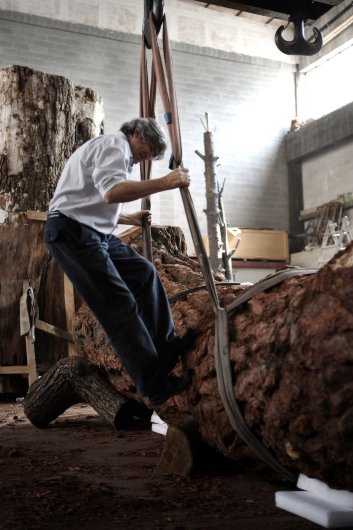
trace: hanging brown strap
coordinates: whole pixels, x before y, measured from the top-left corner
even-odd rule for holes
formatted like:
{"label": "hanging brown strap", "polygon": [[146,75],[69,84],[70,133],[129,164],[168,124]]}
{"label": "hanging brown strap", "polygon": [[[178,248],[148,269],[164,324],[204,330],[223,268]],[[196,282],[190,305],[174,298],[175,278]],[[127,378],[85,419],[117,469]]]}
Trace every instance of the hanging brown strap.
{"label": "hanging brown strap", "polygon": [[153,17],[150,14],[150,31],[152,54],[153,54],[154,68],[158,86],[164,109],[164,115],[171,143],[172,151],[176,167],[180,166],[182,162],[182,149],[178,111],[174,85],[172,59],[170,49],[168,33],[166,16],[164,16],[163,25],[163,41],[164,63],[163,63],[157,40],[157,35]]}
{"label": "hanging brown strap", "polygon": [[149,84],[148,70],[147,63],[146,50],[144,42],[144,38],[142,35],[141,46],[140,71],[140,115],[143,117],[155,117],[155,112],[156,90],[157,89],[156,80],[154,69],[152,64],[151,73],[151,84]]}
{"label": "hanging brown strap", "polygon": [[[215,339],[215,357],[218,386],[222,402],[230,422],[240,438],[251,448],[258,457],[288,480],[295,481],[296,477],[286,467],[281,464],[252,432],[245,423],[234,394],[232,375],[229,354],[228,311],[220,306],[213,275],[202,239],[195,211],[189,190],[185,188],[180,188],[182,198],[196,252],[213,307],[216,314]],[[182,167],[182,150],[179,120],[172,70],[172,62],[165,15],[163,21],[163,41],[164,65],[162,60],[157,40],[157,34],[153,19],[150,14],[150,36],[154,68],[157,82],[162,100],[172,149],[173,161],[173,167]]]}
{"label": "hanging brown strap", "polygon": [[[155,112],[156,90],[157,89],[156,80],[154,69],[152,63],[151,76],[151,86],[149,83],[147,61],[144,35],[142,35],[140,69],[140,117],[155,117]],[[142,247],[143,255],[151,262],[153,262],[151,227],[145,218],[142,221]],[[140,172],[141,180],[151,179],[150,178],[152,167],[152,161],[145,161],[140,164]],[[151,210],[151,203],[150,196],[146,196],[141,201],[141,206],[142,210]]]}
{"label": "hanging brown strap", "polygon": [[[165,113],[164,115],[167,126],[172,149],[172,156],[173,160],[172,167],[179,167],[183,165],[182,160],[182,146],[177,101],[174,83],[172,59],[169,41],[166,16],[164,16],[163,25],[163,62],[157,40],[156,30],[152,16],[150,16],[150,35],[153,58],[156,77]],[[196,253],[205,279],[205,283],[211,299],[213,307],[216,313],[219,304],[218,297],[213,278],[212,272],[198,224],[196,214],[190,193],[187,188],[181,187],[180,191],[192,237]]]}

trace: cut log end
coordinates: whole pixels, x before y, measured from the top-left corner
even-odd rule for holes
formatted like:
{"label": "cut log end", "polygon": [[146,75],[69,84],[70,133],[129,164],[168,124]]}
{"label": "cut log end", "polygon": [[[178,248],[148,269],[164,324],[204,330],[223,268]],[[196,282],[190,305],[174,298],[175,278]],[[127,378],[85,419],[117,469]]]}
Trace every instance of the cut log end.
{"label": "cut log end", "polygon": [[178,475],[184,477],[188,476],[192,471],[194,464],[194,448],[190,436],[182,429],[172,425],[168,427],[164,446],[160,458],[155,470],[155,473],[159,475]]}

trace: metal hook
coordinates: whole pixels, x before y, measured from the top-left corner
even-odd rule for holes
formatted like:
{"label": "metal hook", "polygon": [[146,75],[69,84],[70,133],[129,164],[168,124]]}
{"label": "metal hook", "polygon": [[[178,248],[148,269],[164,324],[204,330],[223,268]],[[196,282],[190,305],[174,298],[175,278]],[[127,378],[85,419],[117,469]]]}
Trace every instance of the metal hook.
{"label": "metal hook", "polygon": [[152,12],[156,28],[157,36],[161,28],[163,22],[164,16],[164,0],[144,0],[144,14],[143,29],[145,45],[149,50],[151,47],[151,40],[149,26],[149,21],[150,13]]}
{"label": "metal hook", "polygon": [[323,43],[321,32],[315,27],[313,29],[315,39],[312,43],[306,40],[304,34],[304,24],[307,18],[301,9],[299,11],[289,16],[289,22],[293,22],[294,26],[294,37],[292,41],[287,41],[283,39],[282,34],[285,28],[283,25],[278,28],[275,35],[275,41],[276,45],[280,51],[288,55],[305,55],[309,56],[318,53],[322,47]]}

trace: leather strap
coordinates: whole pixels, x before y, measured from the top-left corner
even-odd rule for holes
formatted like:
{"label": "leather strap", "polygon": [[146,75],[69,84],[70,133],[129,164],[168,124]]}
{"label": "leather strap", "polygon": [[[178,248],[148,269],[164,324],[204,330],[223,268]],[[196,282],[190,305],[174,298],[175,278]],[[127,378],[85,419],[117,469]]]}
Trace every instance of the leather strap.
{"label": "leather strap", "polygon": [[[195,249],[214,311],[216,315],[215,344],[215,359],[219,392],[226,412],[232,426],[239,436],[254,452],[259,458],[289,481],[296,481],[294,474],[281,464],[251,431],[246,424],[234,395],[233,380],[229,356],[229,346],[228,315],[239,305],[245,302],[264,288],[268,288],[282,280],[289,275],[280,275],[268,282],[263,282],[240,295],[238,304],[234,303],[225,310],[220,305],[212,272],[201,235],[191,195],[187,188],[180,188],[182,198]],[[172,59],[168,35],[166,15],[163,20],[163,62],[157,40],[157,34],[151,14],[149,21],[150,27],[151,46],[153,58],[153,69],[158,86],[164,109],[166,122],[172,149],[173,167],[182,167],[182,148],[177,103],[173,76]],[[145,109],[151,110],[148,106],[146,92],[146,81],[144,76],[143,84]],[[301,270],[297,270],[295,274],[301,274]],[[285,272],[289,272],[293,275],[293,269]]]}

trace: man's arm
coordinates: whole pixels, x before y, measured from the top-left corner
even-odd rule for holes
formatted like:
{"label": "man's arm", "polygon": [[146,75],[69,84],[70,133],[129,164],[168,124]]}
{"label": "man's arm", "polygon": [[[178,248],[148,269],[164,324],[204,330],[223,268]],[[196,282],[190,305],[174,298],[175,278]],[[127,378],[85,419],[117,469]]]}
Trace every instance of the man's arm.
{"label": "man's arm", "polygon": [[118,184],[109,190],[105,195],[104,200],[108,203],[119,203],[130,202],[159,192],[186,186],[189,186],[190,182],[189,170],[185,168],[176,168],[175,170],[163,177],[155,179],[135,181],[125,181]]}

